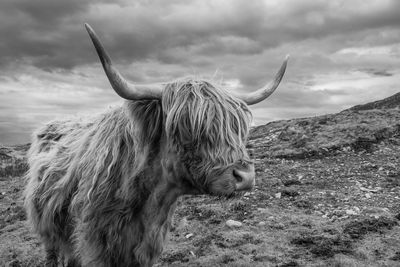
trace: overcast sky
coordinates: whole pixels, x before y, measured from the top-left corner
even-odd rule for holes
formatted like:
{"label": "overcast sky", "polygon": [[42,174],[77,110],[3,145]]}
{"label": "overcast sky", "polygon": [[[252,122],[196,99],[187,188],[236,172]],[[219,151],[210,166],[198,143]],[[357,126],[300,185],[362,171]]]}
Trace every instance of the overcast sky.
{"label": "overcast sky", "polygon": [[353,105],[383,98],[400,91],[400,1],[394,0],[271,0],[262,1],[236,0],[174,0],[170,1],[132,0],[107,1],[77,0],[60,1],[50,0],[1,0],[0,8],[0,143],[12,144],[29,142],[31,131],[49,120],[68,116],[96,114],[112,106],[119,105],[123,102],[111,89],[83,25],[86,21],[94,28],[112,57],[116,65],[126,77],[135,82],[152,82],[167,81],[189,75],[214,79],[223,82],[236,91],[252,91],[263,85],[275,74],[287,53],[291,56],[286,74],[278,90],[267,100],[252,107],[255,124],[264,124],[272,120],[309,116],[338,112]]}

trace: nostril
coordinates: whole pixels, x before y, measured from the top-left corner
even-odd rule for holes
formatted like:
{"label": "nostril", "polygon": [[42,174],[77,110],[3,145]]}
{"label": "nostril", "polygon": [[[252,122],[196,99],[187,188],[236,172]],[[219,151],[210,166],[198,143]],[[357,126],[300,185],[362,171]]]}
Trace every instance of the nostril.
{"label": "nostril", "polygon": [[234,169],[233,171],[233,175],[238,183],[242,182],[243,181],[243,177]]}
{"label": "nostril", "polygon": [[254,150],[252,149],[248,149],[248,153],[250,157],[253,157],[254,155]]}

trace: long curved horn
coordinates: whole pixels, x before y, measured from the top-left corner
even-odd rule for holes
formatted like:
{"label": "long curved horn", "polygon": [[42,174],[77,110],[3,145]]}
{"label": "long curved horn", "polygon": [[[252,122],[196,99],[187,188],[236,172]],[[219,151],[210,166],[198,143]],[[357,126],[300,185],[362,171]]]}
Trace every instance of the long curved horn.
{"label": "long curved horn", "polygon": [[123,98],[130,100],[153,99],[157,99],[161,98],[162,94],[163,88],[161,84],[152,84],[134,85],[125,80],[119,72],[113,65],[110,57],[102,45],[99,39],[93,29],[85,22],[85,27],[88,32],[97,52],[101,62],[104,70],[108,78],[111,85],[117,94]]}
{"label": "long curved horn", "polygon": [[253,92],[240,94],[236,93],[234,95],[238,98],[244,101],[246,104],[251,105],[256,104],[264,100],[270,96],[275,90],[278,86],[282,79],[286,69],[288,58],[289,60],[289,55],[287,55],[284,61],[279,70],[275,76],[274,80],[268,83],[268,84],[261,88]]}

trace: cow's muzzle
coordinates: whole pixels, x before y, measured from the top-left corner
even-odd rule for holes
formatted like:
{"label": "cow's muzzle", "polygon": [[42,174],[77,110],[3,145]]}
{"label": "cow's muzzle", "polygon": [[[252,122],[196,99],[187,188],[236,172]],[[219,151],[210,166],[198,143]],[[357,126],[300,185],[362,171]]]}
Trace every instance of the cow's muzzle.
{"label": "cow's muzzle", "polygon": [[239,191],[250,190],[254,187],[255,183],[255,175],[254,164],[250,163],[252,164],[246,164],[245,166],[241,165],[240,167],[236,167],[232,169],[232,174],[235,179],[235,187],[236,191]]}

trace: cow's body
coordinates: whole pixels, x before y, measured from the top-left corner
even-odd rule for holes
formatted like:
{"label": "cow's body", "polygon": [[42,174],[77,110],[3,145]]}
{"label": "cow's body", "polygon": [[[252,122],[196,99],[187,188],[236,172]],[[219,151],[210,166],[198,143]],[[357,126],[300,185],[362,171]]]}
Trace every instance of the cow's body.
{"label": "cow's body", "polygon": [[254,166],[247,154],[245,147],[251,119],[251,115],[247,105],[257,103],[269,96],[277,87],[287,66],[285,61],[272,84],[240,98],[233,96],[211,82],[189,78],[162,85],[136,86],[128,83],[111,64],[111,60],[92,29],[86,25],[112,86],[119,95],[127,100],[122,107],[107,112],[87,122],[74,120],[52,122],[35,133],[29,153],[28,184],[25,191],[25,204],[30,222],[43,241],[47,254],[46,266],[57,266],[58,259],[66,259],[69,266],[151,266],[161,253],[177,198],[184,194],[207,194],[230,197],[239,191],[252,189],[254,182]]}
{"label": "cow's body", "polygon": [[[152,259],[160,253],[170,220],[170,216],[177,196],[173,191],[164,193],[155,191],[158,184],[163,182],[160,163],[152,158],[158,156],[161,129],[148,129],[155,134],[151,137],[139,129],[146,129],[143,123],[157,123],[159,108],[153,100],[134,105],[126,105],[96,118],[93,122],[84,122],[78,123],[71,121],[50,123],[36,133],[29,154],[30,172],[25,201],[32,225],[42,238],[50,254],[60,252],[70,259],[76,259],[84,265],[103,266],[131,266],[137,263],[136,257],[143,258],[142,264],[150,264]],[[152,107],[155,111],[144,114],[139,111],[141,118],[129,118],[126,113],[138,113],[136,107]],[[153,193],[161,197],[170,198],[168,203],[153,201]]]}

